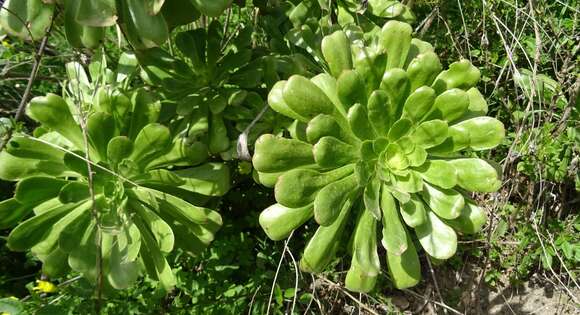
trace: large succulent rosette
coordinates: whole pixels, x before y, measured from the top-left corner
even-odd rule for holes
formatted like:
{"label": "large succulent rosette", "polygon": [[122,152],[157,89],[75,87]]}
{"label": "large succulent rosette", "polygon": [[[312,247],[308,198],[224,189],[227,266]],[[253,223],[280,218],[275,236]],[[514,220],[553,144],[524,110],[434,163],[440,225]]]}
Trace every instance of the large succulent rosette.
{"label": "large succulent rosette", "polygon": [[495,148],[504,138],[504,126],[497,120],[487,116],[487,103],[476,87],[481,74],[470,62],[463,60],[452,64],[445,71],[431,45],[412,37],[412,27],[404,22],[390,21],[374,36],[365,42],[365,35],[351,27],[347,32],[338,30],[322,40],[321,49],[329,71],[309,79],[298,74],[276,84],[269,94],[269,105],[276,111],[297,121],[288,138],[265,134],[256,141],[253,162],[260,182],[275,189],[276,203],[263,211],[260,217],[260,224],[272,240],[281,240],[313,217],[319,227],[305,248],[300,263],[301,270],[320,273],[334,258],[341,244],[345,244],[352,257],[351,265],[346,277],[346,287],[351,290],[365,292],[372,289],[381,270],[377,237],[386,251],[386,260],[391,280],[397,288],[411,287],[419,283],[421,271],[417,245],[423,248],[427,255],[437,260],[446,260],[455,254],[457,246],[457,233],[466,234],[478,232],[486,221],[486,214],[469,196],[469,192],[495,192],[501,185],[499,171],[487,161],[475,157],[475,152]]}
{"label": "large succulent rosette", "polygon": [[[124,89],[130,74],[126,71],[134,59],[125,53],[120,62],[120,72],[114,73],[97,61],[89,66],[91,79],[79,63],[67,64],[69,79],[64,97],[53,94],[33,98],[27,108],[27,116],[39,124],[33,135],[16,134],[7,142],[6,150],[0,153],[0,180],[17,181],[14,197],[0,202],[0,229],[16,226],[7,237],[7,247],[15,251],[29,251],[43,263],[43,274],[52,277],[62,276],[71,271],[81,274],[95,284],[102,273],[105,288],[124,289],[133,285],[141,274],[159,282],[161,289],[170,290],[177,281],[165,256],[177,248],[193,255],[199,255],[213,240],[222,223],[221,215],[211,208],[213,197],[223,196],[230,187],[229,169],[223,164],[206,162],[208,155],[205,145],[174,135],[169,128],[159,123],[161,104],[154,94],[144,89]],[[81,109],[86,117],[85,128],[81,128]]]}

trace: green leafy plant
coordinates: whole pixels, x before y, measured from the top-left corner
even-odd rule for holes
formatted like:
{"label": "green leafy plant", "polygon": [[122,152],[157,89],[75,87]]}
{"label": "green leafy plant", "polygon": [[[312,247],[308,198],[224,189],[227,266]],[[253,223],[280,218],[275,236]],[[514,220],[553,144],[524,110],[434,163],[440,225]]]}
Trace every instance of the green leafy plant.
{"label": "green leafy plant", "polygon": [[311,54],[316,60],[323,60],[318,44],[322,37],[333,32],[342,27],[348,27],[355,24],[362,28],[368,34],[379,31],[381,26],[388,20],[394,19],[412,23],[414,19],[414,15],[407,6],[397,1],[367,1],[363,4],[359,1],[342,0],[330,2],[323,0],[308,0],[304,1],[284,1],[275,10],[269,9],[270,15],[264,19],[264,23],[272,39],[271,44],[271,50],[288,53],[297,47],[304,50],[305,55]]}
{"label": "green leafy plant", "polygon": [[346,277],[346,285],[349,290],[367,292],[373,288],[381,267],[377,248],[377,230],[382,228],[381,242],[387,253],[386,258],[391,278],[397,288],[415,286],[420,281],[420,262],[410,231],[414,231],[420,245],[430,257],[440,261],[450,258],[457,249],[457,232],[466,234],[478,232],[486,221],[485,212],[468,196],[467,192],[494,192],[501,186],[499,171],[485,160],[463,155],[459,151],[477,151],[490,149],[498,145],[504,137],[504,127],[497,119],[486,117],[487,103],[475,86],[480,77],[479,70],[465,60],[453,63],[444,71],[430,44],[411,37],[412,28],[404,22],[390,21],[365,44],[363,31],[337,31],[322,40],[321,49],[330,73],[322,73],[310,79],[297,75],[276,84],[270,92],[268,100],[272,109],[297,121],[297,126],[289,138],[263,134],[256,142],[253,162],[259,182],[274,188],[276,203],[262,212],[259,222],[271,240],[285,239],[292,231],[313,217],[320,226],[305,248],[300,264],[302,271],[321,272],[333,258],[354,220],[348,248],[352,257],[351,267]]}
{"label": "green leafy plant", "polygon": [[[2,30],[11,35],[30,40],[37,40],[43,37],[54,19],[63,24],[67,39],[71,46],[78,48],[95,48],[101,45],[108,28],[117,24],[121,27],[126,38],[133,47],[139,49],[154,47],[161,45],[168,40],[170,31],[176,27],[193,22],[199,18],[201,14],[211,17],[217,17],[232,4],[232,0],[136,0],[61,0],[57,1],[33,0],[6,0],[3,5],[4,10],[0,11],[0,26]],[[58,12],[62,11],[64,19],[58,19]]]}
{"label": "green leafy plant", "polygon": [[211,209],[211,197],[224,195],[228,190],[230,183],[229,170],[224,164],[206,163],[207,153],[201,144],[173,134],[169,128],[157,122],[163,109],[156,95],[142,88],[131,89],[128,82],[135,71],[134,56],[123,54],[117,73],[106,69],[105,60],[97,58],[89,67],[88,74],[79,63],[66,64],[70,79],[63,97],[53,94],[31,99],[26,115],[41,125],[34,131],[34,137],[23,134],[14,135],[0,154],[0,179],[18,181],[14,197],[0,203],[0,229],[16,225],[7,238],[8,248],[17,251],[30,250],[43,264],[43,274],[55,277],[72,270],[97,283],[98,274],[103,272],[106,288],[124,289],[132,285],[140,274],[146,274],[168,291],[176,282],[165,256],[176,247],[196,256],[211,242],[222,223],[220,214]]}
{"label": "green leafy plant", "polygon": [[[173,55],[158,47],[140,51],[136,53],[142,68],[142,78],[151,85],[158,87],[166,102],[174,106],[176,119],[171,123],[179,130],[185,133],[189,139],[203,139],[207,143],[211,154],[217,154],[235,150],[236,146],[232,144],[266,105],[262,95],[266,94],[266,88],[276,83],[280,78],[296,73],[305,73],[299,59],[289,57],[283,58],[266,54],[260,49],[253,49],[252,44],[253,27],[242,27],[228,39],[223,32],[223,26],[215,19],[207,29],[200,28],[178,33],[175,39],[175,45],[181,56]],[[266,113],[252,129],[249,139],[253,143],[259,134],[266,132],[277,132],[292,121],[271,111]]]}

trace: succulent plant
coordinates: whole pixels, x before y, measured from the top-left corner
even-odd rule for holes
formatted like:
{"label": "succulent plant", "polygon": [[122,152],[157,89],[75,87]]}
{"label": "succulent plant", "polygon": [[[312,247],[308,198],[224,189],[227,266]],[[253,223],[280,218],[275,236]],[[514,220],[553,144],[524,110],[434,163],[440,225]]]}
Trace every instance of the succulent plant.
{"label": "succulent plant", "polygon": [[301,269],[308,272],[321,272],[332,260],[343,242],[350,240],[347,247],[352,259],[346,278],[346,288],[366,293],[372,289],[381,270],[377,237],[386,251],[386,260],[391,279],[397,288],[409,288],[419,283],[421,272],[416,243],[431,257],[437,260],[446,260],[455,254],[457,246],[457,233],[467,234],[479,231],[486,221],[485,211],[469,197],[468,192],[495,192],[501,184],[499,171],[489,162],[475,157],[475,151],[492,149],[504,139],[504,126],[497,120],[487,116],[487,103],[475,86],[480,78],[480,71],[467,60],[457,61],[444,70],[431,45],[412,37],[412,27],[404,22],[390,21],[381,30],[370,37],[352,27],[337,31],[323,38],[320,48],[329,73],[322,73],[310,79],[297,75],[276,84],[269,93],[268,102],[273,110],[296,120],[296,127],[288,138],[267,134],[256,140],[253,162],[260,183],[274,188],[277,203],[264,210],[260,216],[260,224],[271,239],[280,241],[313,217],[319,227],[306,246],[300,262]]}
{"label": "succulent plant", "polygon": [[169,289],[175,284],[175,278],[165,256],[176,247],[195,255],[204,250],[222,224],[221,215],[208,207],[213,196],[220,196],[226,193],[230,184],[229,170],[224,164],[205,163],[208,155],[204,145],[172,134],[171,130],[158,122],[162,107],[154,94],[142,88],[134,90],[127,88],[134,64],[130,55],[123,55],[118,73],[106,69],[104,61],[93,62],[89,67],[92,80],[79,63],[68,64],[69,81],[63,97],[53,94],[31,99],[26,115],[39,124],[33,136],[15,133],[0,156],[0,179],[17,181],[14,197],[0,203],[0,229],[16,225],[8,237],[7,244],[10,249],[17,251],[31,250],[32,254],[43,262],[43,273],[50,276],[62,275],[72,269],[95,283],[98,272],[97,257],[101,256],[105,286],[117,289],[127,288],[143,273],[160,282],[162,288]]}
{"label": "succulent plant", "polygon": [[5,9],[0,11],[0,30],[12,35],[28,40],[37,40],[43,37],[57,15],[58,10],[62,9],[64,18],[62,20],[67,40],[74,48],[96,48],[102,44],[108,28],[118,23],[133,48],[144,49],[161,45],[168,40],[170,31],[178,26],[188,24],[197,20],[203,14],[212,17],[217,17],[228,7],[232,4],[232,0],[59,0],[5,0],[1,6]]}
{"label": "succulent plant", "polygon": [[[172,123],[176,129],[183,131],[190,140],[201,139],[207,143],[211,154],[231,155],[223,152],[233,151],[237,137],[263,109],[266,104],[264,99],[267,92],[266,87],[271,86],[280,80],[280,76],[287,77],[289,73],[305,73],[298,60],[290,56],[283,57],[264,55],[261,49],[252,47],[253,28],[249,26],[243,27],[229,37],[224,37],[223,26],[215,19],[207,29],[199,28],[178,33],[175,38],[175,44],[181,54],[172,55],[158,47],[140,51],[136,53],[142,68],[142,76],[146,82],[159,88],[167,103],[173,103],[176,118]],[[253,129],[250,137],[252,144],[260,132],[275,132],[292,121],[271,111]]]}

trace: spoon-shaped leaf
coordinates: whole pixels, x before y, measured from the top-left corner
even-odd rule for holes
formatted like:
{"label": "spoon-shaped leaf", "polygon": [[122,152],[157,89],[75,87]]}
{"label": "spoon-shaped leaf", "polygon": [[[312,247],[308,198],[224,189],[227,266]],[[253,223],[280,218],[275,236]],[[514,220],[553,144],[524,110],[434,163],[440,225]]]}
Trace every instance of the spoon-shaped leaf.
{"label": "spoon-shaped leaf", "polygon": [[283,94],[287,81],[278,81],[271,89],[268,95],[268,103],[271,108],[275,111],[285,116],[304,122],[308,122],[308,118],[306,118],[296,112],[288,105],[284,99]]}
{"label": "spoon-shaped leaf", "polygon": [[19,202],[14,198],[10,198],[0,202],[0,229],[5,229],[11,227],[17,223],[25,217],[32,212],[32,205],[24,205]]}
{"label": "spoon-shaped leaf", "polygon": [[389,253],[399,256],[404,253],[407,249],[408,244],[406,231],[399,217],[399,208],[390,192],[383,188],[381,195],[381,208],[383,212],[383,219],[382,240],[382,244]]}
{"label": "spoon-shaped leaf", "polygon": [[7,142],[6,147],[7,152],[11,155],[17,157],[29,159],[53,161],[62,163],[64,156],[64,151],[54,147],[39,140],[27,136],[15,135]]}
{"label": "spoon-shaped leaf", "polygon": [[288,208],[276,203],[262,211],[259,217],[259,221],[260,225],[264,230],[269,238],[276,241],[284,239],[288,237],[292,231],[300,226],[310,219],[313,215],[313,204],[300,208]]}
{"label": "spoon-shaped leaf", "polygon": [[33,217],[25,221],[12,230],[8,237],[7,246],[14,251],[24,251],[29,249],[43,240],[46,232],[50,227],[67,213],[79,205],[77,204],[67,204],[53,209],[42,214]]}
{"label": "spoon-shaped leaf", "polygon": [[36,97],[31,100],[27,108],[27,115],[36,121],[51,129],[56,131],[74,144],[79,149],[84,148],[84,142],[81,130],[77,123],[70,112],[67,104],[60,96],[50,93],[45,96]]}
{"label": "spoon-shaped leaf", "polygon": [[422,198],[432,211],[444,219],[454,219],[458,217],[465,204],[463,196],[455,190],[439,188],[425,183],[423,192],[421,194]]}
{"label": "spoon-shaped leaf", "polygon": [[505,130],[503,124],[498,120],[494,118],[484,116],[470,119],[461,122],[453,126],[452,129],[463,130],[467,131],[469,138],[469,147],[475,150],[485,150],[493,148],[500,144],[505,136]]}
{"label": "spoon-shaped leaf", "polygon": [[467,93],[460,89],[455,88],[446,91],[440,94],[435,100],[432,112],[429,116],[432,119],[440,119],[444,120],[448,122],[452,122],[462,117],[468,109],[470,102],[469,97]]}
{"label": "spoon-shaped leaf", "polygon": [[363,78],[361,76],[356,70],[347,70],[342,72],[338,78],[337,83],[337,88],[338,96],[342,104],[347,108],[348,108],[357,103],[366,104],[367,100],[366,90]]}
{"label": "spoon-shaped leaf", "polygon": [[338,217],[331,226],[320,226],[315,233],[306,246],[300,262],[300,269],[306,272],[319,273],[323,271],[324,269],[334,258],[336,251],[340,245],[341,236],[348,218],[352,204],[350,201],[347,201],[342,208]]}
{"label": "spoon-shaped leaf", "polygon": [[369,121],[367,112],[364,106],[360,104],[356,104],[349,108],[347,119],[349,124],[352,131],[358,138],[362,140],[366,140],[375,138],[375,136],[370,121]]}
{"label": "spoon-shaped leaf", "polygon": [[339,215],[339,211],[345,204],[352,193],[356,190],[358,183],[354,174],[353,174],[331,183],[330,183],[319,191],[314,201],[314,216],[317,223],[322,226],[327,226],[333,223]]}
{"label": "spoon-shaped leaf", "polygon": [[140,132],[135,139],[132,153],[129,158],[136,163],[144,167],[146,164],[162,154],[166,151],[171,143],[171,136],[168,128],[158,123],[147,124]]}
{"label": "spoon-shaped leaf", "polygon": [[364,190],[363,201],[364,201],[365,209],[372,213],[376,220],[381,220],[382,214],[380,204],[381,192],[381,182],[378,177],[374,176],[368,182]]}
{"label": "spoon-shaped leaf", "polygon": [[321,45],[322,53],[329,66],[331,74],[335,77],[339,77],[344,70],[352,69],[352,60],[351,55],[350,42],[344,32],[339,30],[323,38]]}
{"label": "spoon-shaped leaf", "polygon": [[287,172],[278,178],[275,188],[275,197],[279,204],[292,208],[297,208],[305,206],[314,201],[316,195],[320,189],[331,183],[341,179],[351,174],[354,170],[353,165],[347,165],[340,168],[324,173],[309,169],[294,169]]}
{"label": "spoon-shaped leaf", "polygon": [[343,165],[355,162],[359,157],[358,151],[355,147],[345,143],[331,136],[325,136],[318,141],[314,146],[312,150],[314,157],[314,159],[318,165],[324,168],[332,168],[339,167]]}
{"label": "spoon-shaped leaf", "polygon": [[387,251],[387,262],[389,273],[394,284],[397,289],[403,289],[415,286],[421,280],[421,267],[418,255],[412,240],[407,232],[405,237],[407,249],[401,254],[397,255],[391,252]]}
{"label": "spoon-shaped leaf", "polygon": [[384,25],[381,32],[380,42],[382,47],[384,47],[387,53],[388,60],[386,69],[399,68],[404,66],[411,43],[411,35],[413,31],[410,25],[406,23],[393,20],[391,20]]}
{"label": "spoon-shaped leaf", "polygon": [[445,220],[446,223],[457,231],[464,234],[473,234],[478,233],[482,229],[485,224],[487,220],[487,216],[485,212],[482,208],[478,206],[470,200],[467,200],[464,208],[461,212],[461,215],[457,218],[453,220]]}
{"label": "spoon-shaped leaf", "polygon": [[385,136],[388,134],[390,126],[394,123],[395,118],[390,116],[389,108],[390,108],[389,101],[390,103],[389,97],[386,91],[380,90],[374,90],[370,96],[367,105],[368,117],[376,133],[381,136]]}
{"label": "spoon-shaped leaf", "polygon": [[419,198],[416,194],[412,194],[409,201],[405,203],[400,203],[400,212],[403,219],[406,224],[411,227],[416,227],[423,224],[426,220],[426,211],[424,203]]}
{"label": "spoon-shaped leaf", "polygon": [[416,168],[417,172],[421,175],[421,177],[430,183],[443,188],[447,189],[452,188],[456,186],[458,181],[457,176],[457,172],[454,166],[451,161],[439,160],[430,160],[425,162],[422,166]]}
{"label": "spoon-shaped leaf", "polygon": [[61,189],[67,182],[66,180],[59,179],[51,177],[43,177],[31,177],[21,180],[16,187],[14,197],[17,201],[23,204],[38,204],[58,196]]}
{"label": "spoon-shaped leaf", "polygon": [[255,148],[255,152],[252,161],[255,168],[261,172],[272,173],[284,171],[298,167],[315,163],[312,151],[313,146],[305,142],[293,139],[288,139],[267,134],[262,136],[256,141]]}
{"label": "spoon-shaped leaf", "polygon": [[448,126],[446,122],[442,120],[430,120],[420,124],[410,136],[414,143],[420,146],[425,149],[431,148],[436,146],[442,143],[447,139],[448,135]]}
{"label": "spoon-shaped leaf", "polygon": [[419,55],[414,59],[411,62],[407,68],[407,72],[409,76],[410,84],[410,90],[414,91],[423,86],[430,86],[437,76],[441,71],[442,67],[438,56],[433,52],[427,52]]}
{"label": "spoon-shaped leaf", "polygon": [[435,92],[431,87],[423,86],[413,91],[409,96],[405,102],[403,109],[403,117],[409,119],[413,122],[416,123],[420,122],[425,115],[431,110],[435,101]]}
{"label": "spoon-shaped leaf", "polygon": [[179,187],[181,188],[207,196],[224,196],[230,188],[231,184],[230,173],[229,169],[226,165],[218,163],[207,163],[196,167],[173,171],[173,173],[185,182]]}
{"label": "spoon-shaped leaf", "polygon": [[450,258],[455,254],[457,246],[457,236],[453,229],[447,225],[432,211],[428,211],[427,221],[422,225],[415,227],[415,231],[421,245],[426,252],[432,257],[443,260]]}
{"label": "spoon-shaped leaf", "polygon": [[466,90],[475,86],[480,78],[480,71],[476,67],[472,65],[470,61],[466,59],[452,63],[449,67],[449,69],[440,73],[435,80],[432,86],[437,92],[439,94],[443,93],[445,90],[449,90],[455,88]]}
{"label": "spoon-shaped leaf", "polygon": [[502,184],[499,178],[498,171],[488,163],[482,159],[470,158],[464,159],[457,159],[448,162],[457,170],[457,177],[459,186],[469,191],[478,192],[494,192],[498,190]]}
{"label": "spoon-shaped leaf", "polygon": [[301,116],[311,119],[320,114],[332,114],[334,111],[334,105],[324,92],[307,78],[299,75],[294,75],[288,79],[283,89],[283,99],[288,106],[290,108]]}
{"label": "spoon-shaped leaf", "polygon": [[359,218],[354,232],[353,247],[353,256],[356,256],[358,263],[363,269],[366,275],[373,276],[380,274],[380,263],[377,248],[376,230],[378,222],[370,212],[362,207],[362,213]]}

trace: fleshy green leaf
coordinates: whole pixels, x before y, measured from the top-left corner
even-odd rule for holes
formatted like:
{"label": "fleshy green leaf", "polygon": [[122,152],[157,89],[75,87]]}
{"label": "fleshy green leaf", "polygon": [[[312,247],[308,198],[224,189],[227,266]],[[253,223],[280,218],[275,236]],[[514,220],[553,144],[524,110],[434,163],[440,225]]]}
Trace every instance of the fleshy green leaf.
{"label": "fleshy green leaf", "polygon": [[368,182],[364,190],[363,201],[364,201],[365,209],[369,211],[373,215],[376,220],[381,220],[382,214],[380,205],[381,195],[380,191],[381,186],[381,182],[378,177],[372,177]]}
{"label": "fleshy green leaf", "polygon": [[9,154],[16,157],[30,159],[51,161],[61,163],[64,157],[64,151],[54,147],[35,138],[25,136],[15,135],[6,143],[6,149]]}
{"label": "fleshy green leaf", "polygon": [[383,213],[383,217],[382,224],[383,222],[382,239],[382,244],[387,251],[388,252],[394,255],[401,256],[408,248],[406,230],[401,221],[399,215],[399,208],[390,192],[383,188],[381,195],[381,208]]}
{"label": "fleshy green leaf", "polygon": [[388,70],[394,68],[401,68],[404,66],[411,43],[411,36],[413,31],[410,25],[406,23],[393,20],[391,20],[384,25],[381,32],[380,42],[382,47],[384,47],[387,53],[388,60],[386,69]]}
{"label": "fleshy green leaf", "polygon": [[320,189],[333,182],[341,179],[351,174],[354,170],[353,165],[348,165],[325,173],[321,173],[317,171],[308,169],[294,169],[287,172],[278,178],[275,188],[275,197],[278,202],[286,207],[297,208],[305,206],[314,201],[316,195]]}
{"label": "fleshy green leaf", "polygon": [[306,272],[315,273],[321,273],[325,268],[334,258],[336,251],[341,245],[341,236],[350,213],[352,203],[348,200],[342,208],[339,215],[334,222],[334,223],[329,226],[320,226],[317,230],[312,238],[308,242],[304,250],[304,252],[300,261],[300,269]]}
{"label": "fleshy green leaf", "polygon": [[172,172],[186,182],[179,187],[187,190],[208,196],[224,196],[230,188],[231,182],[229,169],[226,165],[218,163],[207,163],[197,167],[179,170]]}
{"label": "fleshy green leaf", "polygon": [[49,177],[29,177],[19,182],[16,187],[14,197],[17,201],[23,204],[31,204],[36,205],[58,196],[61,189],[68,181]]}
{"label": "fleshy green leaf", "polygon": [[345,143],[331,136],[325,136],[318,141],[314,146],[312,150],[314,157],[314,159],[318,165],[324,168],[332,168],[355,162],[359,156],[358,152],[355,147]]}
{"label": "fleshy green leaf", "polygon": [[294,75],[288,79],[283,89],[283,98],[288,107],[301,116],[309,118],[313,118],[319,114],[332,114],[334,111],[334,105],[324,92],[308,79],[299,75]]}
{"label": "fleshy green leaf", "polygon": [[327,185],[318,192],[314,201],[314,216],[317,223],[322,226],[327,226],[332,224],[339,215],[339,211],[347,201],[350,196],[356,189],[358,185],[355,175],[353,174],[333,182]]}
{"label": "fleshy green leaf", "polygon": [[0,229],[5,229],[11,227],[16,224],[25,217],[32,212],[32,205],[24,205],[19,202],[16,199],[12,198],[11,199],[7,199],[0,202]]}
{"label": "fleshy green leaf", "polygon": [[448,162],[457,170],[457,177],[459,186],[469,191],[478,192],[494,192],[498,190],[502,184],[499,178],[498,171],[484,160],[472,158],[466,159],[455,159]]}
{"label": "fleshy green leaf", "polygon": [[485,150],[494,148],[501,143],[505,136],[505,130],[503,124],[498,120],[494,118],[483,116],[485,117],[478,117],[463,121],[451,127],[452,128],[469,135],[469,147],[475,150]]}
{"label": "fleshy green leaf", "polygon": [[352,63],[350,46],[350,42],[343,31],[337,31],[332,34],[323,38],[321,46],[323,55],[329,66],[331,74],[335,77],[339,77],[342,72],[352,68]]}
{"label": "fleshy green leaf", "polygon": [[475,204],[470,200],[466,200],[465,206],[461,213],[459,217],[453,220],[445,220],[446,223],[457,231],[464,234],[473,234],[478,233],[482,229],[485,224],[487,220],[487,216],[484,210],[480,207]]}
{"label": "fleshy green leaf", "polygon": [[424,116],[431,110],[435,101],[435,92],[431,87],[423,86],[413,91],[409,96],[405,102],[403,109],[403,117],[409,119],[413,122],[417,123],[421,121]]}
{"label": "fleshy green leaf", "polygon": [[411,83],[410,90],[415,91],[419,88],[423,86],[430,86],[442,69],[442,65],[441,64],[438,56],[433,52],[426,52],[421,54],[420,54],[414,59],[411,62],[407,68],[407,72]]}
{"label": "fleshy green leaf", "polygon": [[298,140],[283,138],[267,134],[262,136],[255,142],[255,152],[252,161],[254,166],[259,172],[272,173],[290,170],[299,166],[309,165],[315,163],[312,151],[314,146]]}
{"label": "fleshy green leaf", "polygon": [[259,217],[259,221],[260,225],[264,230],[270,239],[275,240],[282,240],[289,236],[292,231],[302,225],[313,216],[313,205],[308,205],[301,208],[288,208],[276,203],[262,211]]}
{"label": "fleshy green leaf", "polygon": [[81,130],[78,124],[74,119],[64,99],[57,95],[48,93],[46,96],[32,98],[27,108],[27,115],[36,121],[42,124],[46,127],[53,129],[70,141],[79,149],[84,148],[84,142]]}
{"label": "fleshy green leaf", "polygon": [[439,217],[446,219],[454,219],[458,217],[465,204],[463,196],[455,190],[449,189],[437,188],[425,183],[423,191],[421,195],[425,202],[433,212],[434,211]]}
{"label": "fleshy green leaf", "polygon": [[449,69],[440,73],[435,80],[432,86],[437,92],[438,94],[442,93],[446,90],[449,90],[455,88],[459,88],[464,90],[468,90],[476,85],[480,78],[480,71],[467,60],[463,60],[452,63],[449,67]]}
{"label": "fleshy green leaf", "polygon": [[154,123],[147,125],[140,131],[135,140],[132,153],[129,158],[136,163],[143,166],[155,158],[167,151],[168,147],[171,143],[171,136],[168,128],[160,124]]}
{"label": "fleshy green leaf", "polygon": [[406,224],[411,227],[416,227],[423,224],[426,220],[426,211],[424,203],[419,198],[416,194],[412,194],[409,201],[405,203],[400,203],[400,212],[403,219]]}
{"label": "fleshy green leaf", "polygon": [[354,232],[353,247],[353,254],[366,276],[377,276],[380,272],[380,262],[377,250],[377,235],[376,231],[378,222],[370,211],[363,208],[362,213],[358,219],[357,225]]}
{"label": "fleshy green leaf", "polygon": [[366,91],[363,79],[359,73],[355,70],[347,70],[342,72],[338,78],[337,83],[337,87],[338,97],[341,102],[347,109],[353,105],[357,103],[362,104],[366,104],[367,100]]}
{"label": "fleshy green leaf", "polygon": [[441,120],[431,120],[422,123],[416,128],[410,136],[414,143],[426,149],[437,146],[445,141],[448,135],[448,126],[446,122]]}
{"label": "fleshy green leaf", "polygon": [[426,162],[421,166],[415,169],[420,175],[424,179],[430,183],[446,189],[452,188],[456,186],[458,182],[457,172],[454,166],[451,161],[439,160],[431,160]]}
{"label": "fleshy green leaf", "polygon": [[417,285],[421,278],[421,267],[418,255],[412,240],[408,233],[406,233],[405,242],[407,244],[403,244],[407,249],[400,255],[387,251],[387,262],[389,273],[394,284],[397,289],[404,289]]}
{"label": "fleshy green leaf", "polygon": [[457,246],[457,236],[453,229],[447,225],[432,211],[428,211],[427,221],[423,224],[415,227],[415,230],[420,243],[424,250],[431,256],[437,259],[445,260],[451,257],[455,254]]}
{"label": "fleshy green leaf", "polygon": [[7,246],[12,250],[17,251],[24,251],[29,249],[43,240],[46,231],[57,221],[69,211],[75,208],[78,204],[68,204],[55,208],[40,215],[35,216],[25,221],[12,230],[8,238]]}

